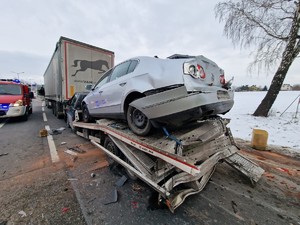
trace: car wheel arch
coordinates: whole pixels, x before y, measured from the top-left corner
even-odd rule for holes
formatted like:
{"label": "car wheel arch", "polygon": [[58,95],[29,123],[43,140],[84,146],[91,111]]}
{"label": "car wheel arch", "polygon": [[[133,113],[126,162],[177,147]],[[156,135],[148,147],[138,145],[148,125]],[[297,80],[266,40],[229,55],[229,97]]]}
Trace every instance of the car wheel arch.
{"label": "car wheel arch", "polygon": [[137,99],[145,97],[146,95],[142,93],[138,92],[131,92],[130,94],[126,96],[123,106],[123,111],[125,115],[125,119],[127,115],[126,115],[129,104],[133,101]]}

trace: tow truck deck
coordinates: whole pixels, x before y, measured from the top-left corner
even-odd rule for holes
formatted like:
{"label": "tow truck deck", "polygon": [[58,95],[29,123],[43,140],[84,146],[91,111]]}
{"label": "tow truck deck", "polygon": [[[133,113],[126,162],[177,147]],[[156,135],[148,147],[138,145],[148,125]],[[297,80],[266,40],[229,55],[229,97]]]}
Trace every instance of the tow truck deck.
{"label": "tow truck deck", "polygon": [[253,162],[240,154],[228,126],[229,120],[220,118],[214,118],[189,124],[178,130],[172,130],[171,134],[165,129],[146,137],[141,137],[132,133],[125,123],[118,121],[105,119],[97,120],[96,123],[86,123],[75,121],[73,123],[78,135],[88,139],[96,146],[103,151],[111,158],[120,164],[127,170],[128,174],[131,178],[137,177],[145,182],[154,189],[159,192],[159,197],[158,201],[166,204],[172,212],[183,203],[186,197],[200,192],[205,186],[213,174],[217,164],[224,161],[249,178],[254,185],[265,171]]}

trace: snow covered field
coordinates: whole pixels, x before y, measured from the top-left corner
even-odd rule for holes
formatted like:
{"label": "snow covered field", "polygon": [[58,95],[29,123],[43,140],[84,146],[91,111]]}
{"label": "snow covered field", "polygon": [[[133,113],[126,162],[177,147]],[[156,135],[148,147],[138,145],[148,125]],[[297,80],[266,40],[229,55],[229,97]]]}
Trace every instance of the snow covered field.
{"label": "snow covered field", "polygon": [[[270,112],[270,116],[268,118],[260,117],[253,117],[252,114],[260,103],[266,94],[266,92],[235,92],[235,102],[233,107],[230,112],[223,116],[225,118],[231,118],[230,127],[234,137],[246,140],[251,141],[253,128],[266,130],[269,134],[268,140],[268,144],[289,147],[300,153],[300,104],[299,107],[297,117],[295,118],[296,111],[300,96],[300,91],[281,91],[278,96]],[[296,101],[287,109],[287,108],[296,98]],[[288,110],[281,116],[280,116],[286,109]]]}

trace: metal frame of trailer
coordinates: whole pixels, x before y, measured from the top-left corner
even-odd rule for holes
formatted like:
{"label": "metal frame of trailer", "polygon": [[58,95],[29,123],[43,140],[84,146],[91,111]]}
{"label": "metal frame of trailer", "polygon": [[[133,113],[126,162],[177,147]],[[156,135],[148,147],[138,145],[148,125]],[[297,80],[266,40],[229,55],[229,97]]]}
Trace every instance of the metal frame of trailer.
{"label": "metal frame of trailer", "polygon": [[[228,126],[229,120],[220,118],[216,118],[189,124],[179,130],[173,130],[171,134],[164,129],[164,133],[158,129],[156,133],[146,137],[141,137],[133,134],[127,126],[127,125],[119,121],[105,119],[97,120],[96,123],[86,123],[75,121],[73,123],[77,130],[77,134],[90,140],[96,146],[105,152],[108,156],[121,165],[129,172],[145,182],[154,189],[159,192],[159,197],[158,201],[166,204],[172,212],[183,203],[186,197],[200,192],[206,185],[213,173],[218,163],[224,161],[248,177],[252,183],[256,183],[264,172],[264,170],[256,164],[240,154]],[[121,153],[117,154],[109,148],[113,144]],[[106,145],[109,141],[110,145]]]}

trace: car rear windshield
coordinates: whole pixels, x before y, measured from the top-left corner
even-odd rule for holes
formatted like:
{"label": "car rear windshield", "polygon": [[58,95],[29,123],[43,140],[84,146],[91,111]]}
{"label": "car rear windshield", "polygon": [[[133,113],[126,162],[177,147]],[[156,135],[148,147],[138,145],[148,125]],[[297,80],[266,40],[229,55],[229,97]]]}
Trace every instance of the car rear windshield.
{"label": "car rear windshield", "polygon": [[21,95],[22,93],[22,91],[20,85],[14,84],[0,84],[0,95]]}

